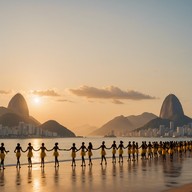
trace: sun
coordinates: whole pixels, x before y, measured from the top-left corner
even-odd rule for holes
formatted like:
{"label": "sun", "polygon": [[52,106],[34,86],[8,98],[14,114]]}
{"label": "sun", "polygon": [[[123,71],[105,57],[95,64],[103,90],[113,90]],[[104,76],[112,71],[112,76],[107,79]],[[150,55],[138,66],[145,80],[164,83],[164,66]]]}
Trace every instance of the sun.
{"label": "sun", "polygon": [[40,97],[34,97],[33,100],[34,104],[38,105],[42,102],[41,101]]}

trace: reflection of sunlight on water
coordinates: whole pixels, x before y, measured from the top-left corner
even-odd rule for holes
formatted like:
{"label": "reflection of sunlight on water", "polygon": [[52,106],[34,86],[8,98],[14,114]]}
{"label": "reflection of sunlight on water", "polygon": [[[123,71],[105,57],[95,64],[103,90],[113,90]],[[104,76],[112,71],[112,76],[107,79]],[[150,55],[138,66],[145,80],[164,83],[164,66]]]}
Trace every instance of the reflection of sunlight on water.
{"label": "reflection of sunlight on water", "polygon": [[[39,149],[42,143],[42,140],[40,139],[33,139],[33,143],[32,144],[35,150]],[[33,152],[33,161],[36,162],[40,162],[40,151],[36,152]]]}
{"label": "reflection of sunlight on water", "polygon": [[35,178],[34,181],[34,191],[38,190],[36,191],[40,190],[40,186],[41,188],[40,184],[40,180],[37,178]]}

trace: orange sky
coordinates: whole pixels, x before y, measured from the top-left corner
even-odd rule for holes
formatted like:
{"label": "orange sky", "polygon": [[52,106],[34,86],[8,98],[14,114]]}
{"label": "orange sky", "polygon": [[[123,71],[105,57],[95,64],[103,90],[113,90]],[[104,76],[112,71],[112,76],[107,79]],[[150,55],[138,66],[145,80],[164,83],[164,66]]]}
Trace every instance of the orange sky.
{"label": "orange sky", "polygon": [[173,93],[179,98],[187,115],[192,116],[191,110],[192,106],[190,81],[192,82],[191,68],[192,32],[191,18],[192,18],[191,1],[179,1],[175,0],[165,1],[112,1],[108,2],[98,1],[71,1],[61,1],[57,0],[34,2],[18,1],[0,2],[0,22],[1,26],[0,37],[0,63],[1,67],[0,86],[0,106],[7,106],[10,99],[18,92],[22,93],[26,99],[29,106],[30,114],[43,123],[50,119],[54,119],[71,129],[86,124],[94,125],[99,127],[116,116],[138,114],[147,111],[159,115],[160,108],[164,99],[168,94]]}

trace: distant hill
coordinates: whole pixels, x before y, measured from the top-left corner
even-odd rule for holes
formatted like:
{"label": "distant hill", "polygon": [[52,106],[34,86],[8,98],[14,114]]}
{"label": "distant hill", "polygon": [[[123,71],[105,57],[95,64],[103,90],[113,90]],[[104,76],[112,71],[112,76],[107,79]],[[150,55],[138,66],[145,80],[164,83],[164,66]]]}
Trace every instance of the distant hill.
{"label": "distant hill", "polygon": [[192,123],[192,119],[185,115],[181,104],[179,100],[175,95],[171,94],[165,98],[160,111],[160,116],[157,118],[152,120],[143,126],[141,126],[135,130],[133,131],[145,130],[143,129],[154,128],[158,128],[161,126],[159,125],[164,125],[165,127],[169,127],[170,125],[170,121],[174,122],[175,130],[177,126],[181,126],[186,125],[190,123]]}
{"label": "distant hill", "polygon": [[116,117],[105,124],[100,128],[91,133],[90,135],[98,135],[102,136],[110,134],[113,130],[115,134],[123,134],[124,132],[131,131],[133,129],[133,125],[132,124],[127,118],[122,115],[117,117]]}
{"label": "distant hill", "polygon": [[14,113],[7,113],[0,116],[0,123],[1,125],[11,127],[20,125],[19,124],[19,122],[24,122],[30,124],[36,125],[36,126],[40,124],[38,121],[33,118],[19,115]]}
{"label": "distant hill", "polygon": [[142,114],[137,116],[136,115],[132,115],[127,117],[123,116],[123,115],[116,117],[105,124],[102,127],[91,133],[91,135],[98,135],[102,136],[107,135],[113,132],[114,132],[114,134],[118,136],[125,135],[129,132],[135,129],[139,126],[142,126],[148,122],[152,119],[157,118],[157,116],[151,113],[148,113],[146,112]]}
{"label": "distant hill", "polygon": [[0,116],[6,114],[6,113],[10,113],[13,112],[5,107],[2,107],[1,105],[0,110]]}
{"label": "distant hill", "polygon": [[86,125],[83,125],[73,128],[73,130],[76,134],[78,136],[87,136],[94,131],[98,129],[98,127],[92,126],[88,124],[84,124]]}
{"label": "distant hill", "polygon": [[144,125],[149,122],[149,121],[154,119],[158,117],[156,115],[152,113],[145,112],[140,115],[132,115],[127,117],[130,122],[135,126],[133,127],[139,127]]}
{"label": "distant hill", "polygon": [[43,129],[41,130],[46,130],[51,132],[55,132],[59,135],[63,137],[75,137],[75,134],[71,131],[57,122],[53,120],[50,120],[40,125],[39,128]]}

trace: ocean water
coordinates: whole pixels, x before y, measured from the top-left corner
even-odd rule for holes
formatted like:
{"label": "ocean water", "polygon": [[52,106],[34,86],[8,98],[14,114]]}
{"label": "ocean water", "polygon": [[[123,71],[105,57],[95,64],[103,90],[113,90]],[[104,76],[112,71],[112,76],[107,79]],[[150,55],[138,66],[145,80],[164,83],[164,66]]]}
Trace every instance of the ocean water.
{"label": "ocean water", "polygon": [[[59,160],[64,162],[60,164],[60,167],[55,169],[53,164],[49,163],[54,161],[53,152],[47,152],[47,155],[45,159],[46,164],[44,169],[41,169],[39,164],[40,160],[40,152],[34,152],[34,156],[31,161],[35,164],[31,170],[25,165],[22,166],[21,170],[18,170],[13,167],[16,163],[16,157],[14,151],[16,144],[19,142],[25,151],[30,141],[35,149],[40,147],[43,141],[48,150],[54,147],[55,142],[58,142],[61,149],[69,149],[75,142],[78,149],[83,141],[87,146],[90,141],[95,149],[105,140],[107,148],[111,146],[114,139],[119,144],[120,140],[123,140],[125,145],[130,141],[136,141],[140,145],[142,141],[178,141],[190,140],[190,138],[130,138],[122,137],[112,138],[90,137],[85,138],[68,138],[46,139],[1,139],[0,142],[4,142],[6,149],[10,151],[6,156],[5,163],[6,167],[5,171],[0,170],[0,191],[4,192],[11,191],[19,191],[17,192],[27,191],[31,192],[38,191],[82,191],[87,192],[110,191],[131,191],[138,192],[142,191],[155,192],[153,191],[160,192],[171,188],[180,186],[184,184],[191,183],[192,173],[192,152],[184,153],[182,158],[175,156],[173,161],[170,161],[169,156],[165,162],[160,158],[156,159],[142,160],[139,157],[138,161],[131,161],[127,162],[127,153],[125,149],[124,154],[124,163],[120,164],[118,163],[114,165],[111,162],[112,150],[107,150],[108,164],[100,166],[100,150],[93,151],[93,166],[80,167],[82,161],[77,161],[77,165],[75,168],[71,167],[71,152],[67,151],[60,151]],[[27,163],[27,153],[22,153],[21,161],[22,165]],[[81,160],[80,152],[77,152],[77,160]]]}
{"label": "ocean water", "polygon": [[[146,141],[148,143],[149,141],[153,142],[154,141],[186,141],[191,139],[189,138],[154,138],[128,137],[118,137],[114,138],[106,137],[88,137],[84,138],[46,138],[18,139],[0,139],[0,143],[4,143],[5,145],[6,150],[9,150],[10,152],[6,154],[5,163],[6,166],[11,166],[16,164],[16,156],[14,152],[15,147],[19,142],[21,146],[24,151],[28,146],[29,141],[35,149],[38,149],[41,145],[41,143],[45,143],[45,147],[48,149],[52,149],[53,148],[55,143],[58,142],[59,144],[59,148],[62,149],[67,149],[71,148],[73,142],[74,143],[75,143],[77,148],[80,148],[82,142],[85,142],[86,147],[90,141],[93,145],[93,148],[98,148],[102,143],[102,141],[105,141],[106,147],[111,147],[112,144],[115,139],[116,142],[118,146],[119,143],[121,139],[124,143],[124,147],[125,146],[127,145],[129,141],[133,141],[138,142],[139,146],[141,145],[142,141]],[[59,151],[59,161],[70,161],[71,159],[71,152],[69,151]],[[33,155],[32,162],[36,164],[41,162],[40,161],[40,151],[38,152],[33,151]],[[45,162],[54,162],[53,151],[50,152],[46,152],[46,155]],[[27,159],[27,153],[22,153],[20,161],[21,161],[21,164],[25,164],[28,162]],[[100,150],[94,150],[93,153],[93,157],[91,158],[95,159],[100,158]],[[107,152],[106,157],[111,157],[112,155],[112,151],[110,150],[105,151]],[[81,159],[80,152],[80,150],[77,154],[76,160]],[[128,151],[124,150],[124,156],[127,156],[127,152]]]}

